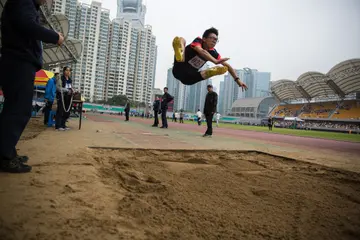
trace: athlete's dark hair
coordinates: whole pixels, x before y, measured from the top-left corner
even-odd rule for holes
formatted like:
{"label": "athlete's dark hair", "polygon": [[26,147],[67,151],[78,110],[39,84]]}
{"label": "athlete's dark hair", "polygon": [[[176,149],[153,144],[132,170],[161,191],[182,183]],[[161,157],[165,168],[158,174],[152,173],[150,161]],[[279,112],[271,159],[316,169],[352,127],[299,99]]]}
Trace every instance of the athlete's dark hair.
{"label": "athlete's dark hair", "polygon": [[203,33],[203,38],[207,38],[211,33],[214,33],[217,37],[219,34],[219,33],[217,29],[213,27],[208,29]]}
{"label": "athlete's dark hair", "polygon": [[63,69],[63,72],[65,72],[68,68],[71,72],[71,68],[69,66],[65,66]]}

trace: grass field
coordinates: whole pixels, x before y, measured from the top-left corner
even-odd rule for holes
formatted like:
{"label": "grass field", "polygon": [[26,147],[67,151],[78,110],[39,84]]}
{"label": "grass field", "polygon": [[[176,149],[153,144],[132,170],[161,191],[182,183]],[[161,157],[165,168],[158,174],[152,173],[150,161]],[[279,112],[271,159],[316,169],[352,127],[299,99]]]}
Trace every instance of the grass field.
{"label": "grass field", "polygon": [[[279,128],[275,128],[274,126],[272,133],[276,133],[281,134],[297,136],[308,137],[328,139],[344,141],[359,142],[360,142],[360,134],[352,134],[344,133],[328,132],[320,131],[302,130],[291,129]],[[220,123],[220,128],[224,128],[244,130],[253,131],[265,132],[269,132],[268,127],[252,126],[234,124]],[[193,121],[184,121],[185,123],[190,124],[197,124]],[[207,123],[202,123],[205,124]]]}

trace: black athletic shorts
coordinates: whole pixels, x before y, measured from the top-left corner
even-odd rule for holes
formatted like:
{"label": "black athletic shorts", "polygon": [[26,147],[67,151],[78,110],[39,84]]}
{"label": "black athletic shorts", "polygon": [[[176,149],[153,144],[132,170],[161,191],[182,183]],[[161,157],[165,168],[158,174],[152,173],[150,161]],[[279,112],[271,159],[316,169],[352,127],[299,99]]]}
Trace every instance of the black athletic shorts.
{"label": "black athletic shorts", "polygon": [[185,62],[175,62],[172,70],[174,77],[179,80],[185,85],[192,85],[204,80],[201,75],[199,71],[187,63]]}

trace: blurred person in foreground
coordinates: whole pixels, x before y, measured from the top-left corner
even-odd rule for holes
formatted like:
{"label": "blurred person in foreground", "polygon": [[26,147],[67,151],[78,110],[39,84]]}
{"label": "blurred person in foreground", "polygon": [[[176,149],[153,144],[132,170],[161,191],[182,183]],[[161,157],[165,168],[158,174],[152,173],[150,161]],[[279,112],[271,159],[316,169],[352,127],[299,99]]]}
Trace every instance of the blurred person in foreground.
{"label": "blurred person in foreground", "polygon": [[35,75],[42,67],[43,62],[42,55],[43,48],[42,42],[61,45],[65,38],[59,33],[48,29],[40,25],[40,17],[39,13],[40,7],[47,0],[8,0],[5,5],[2,13],[1,22],[1,36],[2,46],[1,51],[0,70],[2,74],[0,80],[5,99],[3,111],[0,115],[0,170],[12,173],[23,173],[31,171],[31,166],[26,165],[28,158],[27,156],[18,156],[17,152],[15,147],[31,116],[33,92]]}
{"label": "blurred person in foreground", "polygon": [[208,92],[206,96],[204,110],[204,112],[207,124],[207,129],[203,137],[211,137],[213,132],[212,126],[212,122],[214,114],[216,111],[218,97],[217,93],[213,91],[213,87],[212,85],[208,85],[207,88]]}

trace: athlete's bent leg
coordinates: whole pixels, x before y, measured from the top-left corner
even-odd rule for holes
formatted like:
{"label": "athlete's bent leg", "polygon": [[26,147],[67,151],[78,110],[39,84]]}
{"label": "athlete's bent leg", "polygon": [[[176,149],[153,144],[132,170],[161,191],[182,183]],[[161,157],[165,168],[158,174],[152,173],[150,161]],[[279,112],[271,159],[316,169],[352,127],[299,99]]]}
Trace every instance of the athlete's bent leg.
{"label": "athlete's bent leg", "polygon": [[177,62],[184,62],[185,60],[185,51],[186,42],[184,38],[180,37],[175,37],[173,41],[173,47],[175,55],[175,58]]}
{"label": "athlete's bent leg", "polygon": [[200,72],[201,75],[203,79],[208,79],[214,76],[225,74],[228,70],[228,68],[224,66],[217,66],[210,68],[206,70]]}

